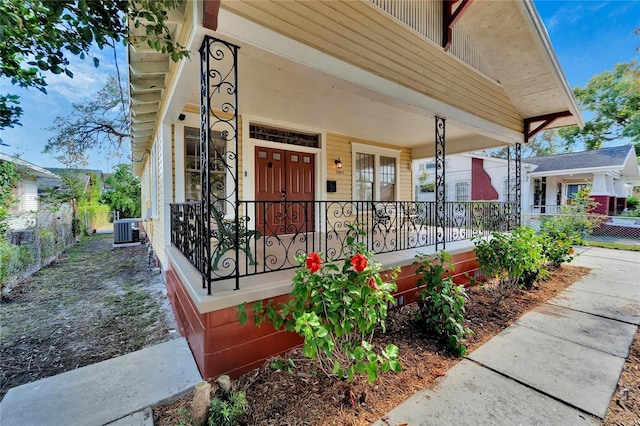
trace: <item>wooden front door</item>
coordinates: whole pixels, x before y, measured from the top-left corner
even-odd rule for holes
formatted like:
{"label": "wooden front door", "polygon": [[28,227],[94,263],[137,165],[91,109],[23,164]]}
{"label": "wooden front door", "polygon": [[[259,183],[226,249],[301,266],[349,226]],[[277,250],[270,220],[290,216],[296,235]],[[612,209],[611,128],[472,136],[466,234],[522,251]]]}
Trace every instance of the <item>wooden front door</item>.
{"label": "wooden front door", "polygon": [[315,192],[314,178],[315,174],[315,154],[260,147],[256,147],[255,159],[256,171],[256,180],[255,184],[257,205],[257,228],[263,235],[293,234],[303,232],[313,232],[314,223],[313,204]]}

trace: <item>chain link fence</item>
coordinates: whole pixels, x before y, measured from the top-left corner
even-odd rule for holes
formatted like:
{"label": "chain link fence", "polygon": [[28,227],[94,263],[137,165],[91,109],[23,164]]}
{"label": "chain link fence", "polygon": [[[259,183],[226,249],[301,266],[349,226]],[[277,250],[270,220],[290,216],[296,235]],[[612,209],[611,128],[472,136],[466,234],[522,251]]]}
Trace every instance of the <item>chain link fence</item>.
{"label": "chain link fence", "polygon": [[[607,242],[635,245],[640,245],[640,217],[607,216],[601,215],[587,215],[586,218],[593,221],[594,225],[592,229],[582,229],[583,237],[586,242],[592,241]],[[559,219],[572,220],[575,215],[563,214],[554,214],[547,213],[543,214],[523,214],[522,219],[522,225],[530,227],[538,231],[542,223],[546,221]]]}
{"label": "chain link fence", "polygon": [[56,211],[43,210],[36,213],[26,213],[14,216],[7,221],[8,229],[4,237],[0,239],[0,290],[8,289],[16,282],[34,273],[51,262],[65,249],[75,242],[75,237],[73,233],[73,214],[71,206],[63,205]]}

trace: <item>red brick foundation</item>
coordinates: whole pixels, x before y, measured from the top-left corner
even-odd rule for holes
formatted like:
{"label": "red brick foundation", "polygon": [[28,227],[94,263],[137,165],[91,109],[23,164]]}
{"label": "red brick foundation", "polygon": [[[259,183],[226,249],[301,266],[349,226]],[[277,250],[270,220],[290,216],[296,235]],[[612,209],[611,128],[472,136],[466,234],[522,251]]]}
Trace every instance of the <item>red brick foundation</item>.
{"label": "red brick foundation", "polygon": [[[198,366],[203,377],[207,379],[226,374],[233,378],[259,367],[266,359],[286,352],[302,343],[302,339],[297,334],[276,330],[267,322],[258,327],[253,324],[251,309],[246,309],[249,319],[244,326],[239,325],[236,306],[202,314],[198,312],[188,293],[169,263],[166,275],[166,282],[169,298],[182,335],[186,337]],[[466,285],[470,283],[470,276],[475,276],[478,268],[477,260],[474,251],[454,255],[452,261],[456,270],[452,277],[455,283]],[[407,266],[402,268],[396,281],[398,289],[395,294],[399,305],[413,302],[416,290],[415,266]],[[278,301],[286,301],[287,295],[274,299]]]}

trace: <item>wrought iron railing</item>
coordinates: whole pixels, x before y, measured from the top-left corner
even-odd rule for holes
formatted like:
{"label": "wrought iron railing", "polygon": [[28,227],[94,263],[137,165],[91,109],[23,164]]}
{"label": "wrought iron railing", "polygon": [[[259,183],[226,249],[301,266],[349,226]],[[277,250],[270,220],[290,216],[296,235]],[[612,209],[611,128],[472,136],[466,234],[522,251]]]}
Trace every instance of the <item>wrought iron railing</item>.
{"label": "wrought iron railing", "polygon": [[203,287],[211,287],[206,281],[206,266],[211,267],[211,282],[289,269],[297,267],[296,255],[303,255],[312,252],[322,252],[325,259],[340,259],[344,256],[347,236],[351,233],[350,226],[360,225],[366,235],[356,237],[376,254],[392,252],[436,245],[438,231],[443,236],[445,243],[469,239],[476,233],[487,235],[494,231],[509,231],[515,227],[513,204],[492,202],[446,202],[444,226],[437,227],[435,202],[400,201],[390,202],[332,201],[295,202],[289,201],[241,201],[238,210],[242,214],[236,234],[235,220],[228,221],[232,226],[226,226],[222,216],[208,226],[204,224],[202,203],[196,202],[171,205],[171,242],[203,276]]}

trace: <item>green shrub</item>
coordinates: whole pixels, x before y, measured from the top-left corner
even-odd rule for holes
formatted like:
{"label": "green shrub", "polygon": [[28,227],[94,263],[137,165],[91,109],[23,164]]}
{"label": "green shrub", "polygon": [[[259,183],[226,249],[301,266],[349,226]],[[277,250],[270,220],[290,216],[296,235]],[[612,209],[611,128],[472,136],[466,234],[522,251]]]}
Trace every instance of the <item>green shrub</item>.
{"label": "green shrub", "polygon": [[232,393],[227,400],[221,399],[217,397],[212,399],[210,404],[208,422],[209,426],[235,426],[240,425],[241,420],[247,410],[248,405],[245,394],[242,391],[237,393]]}
{"label": "green shrub", "polygon": [[516,289],[522,285],[524,274],[537,276],[544,268],[543,248],[540,239],[531,228],[522,227],[515,230],[510,234],[493,232],[490,238],[485,238],[481,235],[476,235],[472,240],[476,247],[476,252],[481,270],[486,278],[496,280],[485,288],[493,295],[497,304]]}
{"label": "green shrub", "polygon": [[34,257],[31,245],[16,245],[12,244],[4,238],[0,238],[0,294],[7,282],[23,273],[34,261]]}
{"label": "green shrub", "polygon": [[637,210],[640,206],[640,200],[634,196],[630,196],[632,197],[627,198],[627,202],[626,204],[628,209],[631,210]]}
{"label": "green shrub", "polygon": [[[354,235],[365,235],[363,231],[352,227],[346,239],[346,258],[343,262],[337,261],[324,262],[318,252],[296,257],[301,266],[296,272],[292,281],[293,286],[290,302],[275,304],[271,299],[265,306],[261,301],[253,304],[254,322],[259,325],[264,320],[271,322],[275,328],[296,332],[304,338],[303,351],[305,356],[319,361],[320,367],[326,375],[351,380],[357,375],[366,374],[369,381],[375,381],[380,371],[401,371],[401,366],[397,359],[398,349],[394,344],[378,350],[370,343],[376,326],[380,326],[384,332],[388,305],[396,302],[391,294],[396,288],[395,282],[383,282],[380,274],[381,264],[371,260],[372,252],[367,252],[365,244],[356,242]],[[239,310],[240,323],[245,323],[247,316],[244,303]]]}
{"label": "green shrub", "polygon": [[620,214],[620,216],[629,217],[640,217],[640,209],[635,209],[633,210],[628,210]]}
{"label": "green shrub", "polygon": [[545,219],[541,221],[541,233],[551,235],[558,241],[563,233],[572,240],[572,244],[584,245],[584,237],[589,234],[596,228],[602,225],[606,219],[605,215],[591,213],[600,204],[589,197],[590,188],[586,188],[575,194],[570,203],[561,207],[560,214]]}
{"label": "green shrub", "polygon": [[413,265],[419,265],[415,272],[419,277],[417,283],[418,288],[417,297],[418,309],[416,313],[416,321],[429,332],[436,335],[455,353],[460,356],[466,356],[467,348],[463,343],[469,335],[473,334],[472,330],[464,326],[464,318],[466,294],[463,286],[454,284],[451,276],[442,277],[449,272],[454,272],[454,267],[450,261],[451,255],[442,251],[432,259],[425,255],[419,254],[415,257],[419,260]]}
{"label": "green shrub", "polygon": [[567,262],[568,263],[572,261],[575,256],[575,252],[572,247],[573,241],[569,236],[563,233],[555,234],[545,233],[543,230],[540,234],[540,241],[542,242],[543,250],[543,255],[546,259],[549,266],[555,269],[563,263]]}

